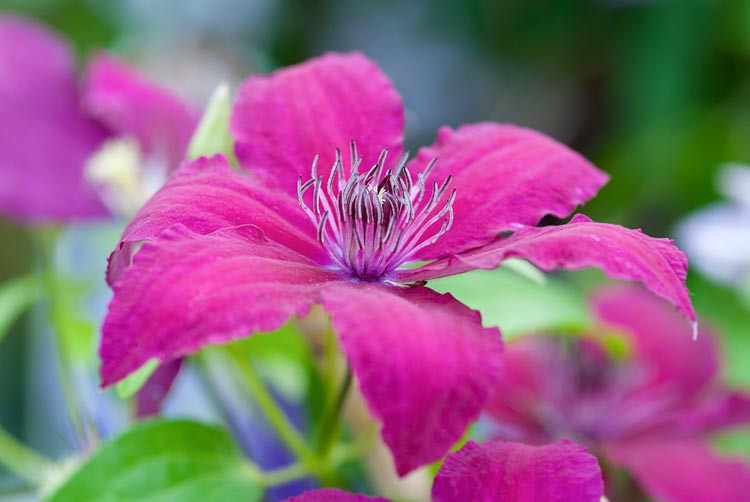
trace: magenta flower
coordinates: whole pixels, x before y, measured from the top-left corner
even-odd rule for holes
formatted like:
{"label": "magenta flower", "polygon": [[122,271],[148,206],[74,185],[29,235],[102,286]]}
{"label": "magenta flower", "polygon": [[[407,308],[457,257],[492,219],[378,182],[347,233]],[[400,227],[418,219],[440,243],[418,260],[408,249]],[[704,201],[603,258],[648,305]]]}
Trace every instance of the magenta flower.
{"label": "magenta flower", "polygon": [[155,169],[167,170],[178,165],[182,159],[197,118],[184,104],[161,88],[146,81],[122,63],[107,55],[99,54],[89,62],[81,91],[78,84],[74,61],[66,44],[57,36],[34,22],[18,17],[0,16],[0,165],[0,213],[24,221],[63,221],[106,216],[109,212],[96,185],[84,176],[84,168],[91,158],[107,141],[121,137],[133,138],[145,162]]}
{"label": "magenta flower", "polygon": [[[526,502],[600,502],[604,489],[601,471],[595,457],[587,453],[584,447],[568,441],[542,446],[535,446],[499,441],[492,441],[481,445],[470,441],[461,449],[449,455],[436,475],[432,489],[432,502],[488,502],[503,501]],[[389,502],[383,498],[375,498],[352,494],[333,489],[311,491],[286,500],[289,502]]]}
{"label": "magenta flower", "polygon": [[[425,280],[475,268],[494,268],[507,257],[520,255],[546,270],[597,266],[616,278],[639,280],[675,304],[689,319],[695,319],[685,285],[686,259],[669,241],[650,238],[639,232],[578,217],[560,227],[534,227],[545,214],[563,217],[594,194],[608,178],[578,154],[542,134],[516,126],[487,123],[440,130],[436,144],[420,151],[411,162],[402,153],[403,107],[389,81],[372,62],[358,54],[331,54],[266,76],[250,77],[239,93],[231,121],[238,159],[253,175],[233,170],[223,156],[184,164],[130,222],[111,260],[109,278],[114,290],[100,348],[102,385],[112,385],[153,357],[165,361],[256,332],[277,329],[292,316],[305,316],[313,304],[321,304],[330,314],[342,346],[372,412],[383,424],[382,434],[401,474],[442,457],[479,413],[500,370],[501,336],[496,328],[482,328],[479,315],[448,295],[439,294],[424,286]],[[135,243],[149,239],[128,266]],[[429,261],[424,267],[408,268],[410,262]]]}
{"label": "magenta flower", "polygon": [[[593,298],[593,309],[605,328],[623,330],[629,340],[631,355],[624,360],[615,359],[603,347],[602,338],[595,336],[573,340],[556,337],[529,335],[508,344],[505,354],[505,377],[499,381],[487,410],[496,421],[499,437],[536,444],[568,437],[588,446],[609,463],[627,469],[647,493],[660,500],[681,501],[721,501],[750,500],[750,467],[746,463],[722,458],[710,451],[709,434],[725,427],[750,423],[750,395],[731,391],[718,378],[719,363],[715,338],[703,329],[695,342],[690,339],[690,327],[671,311],[668,305],[639,288],[632,286],[602,291]],[[610,496],[617,498],[614,485]]]}

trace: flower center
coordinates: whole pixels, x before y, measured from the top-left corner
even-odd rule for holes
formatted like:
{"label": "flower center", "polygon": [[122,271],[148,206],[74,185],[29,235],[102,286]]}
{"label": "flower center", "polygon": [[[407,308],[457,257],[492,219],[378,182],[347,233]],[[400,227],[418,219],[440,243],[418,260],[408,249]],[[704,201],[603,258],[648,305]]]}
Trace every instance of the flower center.
{"label": "flower center", "polygon": [[138,210],[159,188],[167,178],[168,164],[156,156],[143,156],[137,141],[131,137],[119,137],[107,140],[87,161],[84,170],[84,177],[95,189],[107,207],[117,216],[132,218]]}
{"label": "flower center", "polygon": [[[455,189],[444,199],[451,180],[450,175],[440,184],[434,181],[428,190],[427,178],[435,164],[435,158],[414,179],[407,166],[408,154],[401,155],[393,169],[384,169],[388,150],[383,150],[376,164],[364,173],[357,172],[363,159],[357,156],[356,146],[353,141],[350,145],[350,174],[346,177],[340,150],[336,148],[336,157],[326,184],[317,171],[318,155],[313,161],[310,179],[303,183],[300,176],[297,188],[299,203],[317,229],[317,239],[327,250],[338,267],[353,277],[370,281],[380,280],[413,257],[423,248],[433,243],[450,229],[453,221],[453,202],[455,198]],[[305,193],[312,188],[311,204],[305,201]]]}

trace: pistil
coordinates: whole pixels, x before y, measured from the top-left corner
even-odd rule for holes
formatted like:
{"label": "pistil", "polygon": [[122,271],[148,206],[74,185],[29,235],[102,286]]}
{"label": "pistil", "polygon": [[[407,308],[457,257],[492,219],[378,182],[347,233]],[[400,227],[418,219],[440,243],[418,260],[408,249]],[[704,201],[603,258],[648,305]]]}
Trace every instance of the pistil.
{"label": "pistil", "polygon": [[[427,181],[437,159],[432,160],[422,173],[417,173],[415,181],[407,165],[408,154],[402,155],[392,168],[386,169],[387,150],[382,151],[376,163],[366,172],[358,173],[363,159],[358,156],[355,142],[350,143],[350,173],[346,176],[340,149],[336,149],[335,160],[327,180],[317,172],[319,156],[313,160],[310,179],[303,183],[301,176],[297,188],[299,204],[316,227],[318,241],[326,248],[337,267],[352,277],[372,281],[384,279],[394,270],[416,256],[419,251],[435,242],[450,229],[453,221],[453,204],[456,193],[454,188],[446,198],[451,180],[451,175],[440,183],[433,181],[430,186]],[[305,195],[312,188],[312,199],[306,202]]]}

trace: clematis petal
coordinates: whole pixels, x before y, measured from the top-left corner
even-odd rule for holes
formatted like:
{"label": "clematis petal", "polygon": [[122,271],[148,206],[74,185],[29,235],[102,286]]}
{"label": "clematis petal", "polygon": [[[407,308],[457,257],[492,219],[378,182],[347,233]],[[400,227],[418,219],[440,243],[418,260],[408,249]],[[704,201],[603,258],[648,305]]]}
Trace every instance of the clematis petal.
{"label": "clematis petal", "polygon": [[388,500],[380,497],[373,497],[345,492],[338,489],[320,489],[308,491],[298,496],[287,498],[284,502],[388,502]]}
{"label": "clematis petal", "polygon": [[149,377],[136,395],[135,404],[137,417],[142,418],[159,414],[163,401],[167,396],[178,374],[182,364],[183,359],[180,358],[171,360],[159,366]]}
{"label": "clematis petal", "polygon": [[110,284],[114,283],[129,264],[135,243],[154,238],[167,228],[179,223],[198,233],[206,234],[221,228],[253,223],[262,228],[268,238],[322,263],[327,259],[324,250],[315,239],[315,228],[301,210],[296,200],[280,192],[261,185],[247,174],[234,171],[224,156],[219,155],[211,158],[201,158],[184,164],[172,175],[161,189],[145,204],[125,230],[118,246],[110,257],[107,277]]}
{"label": "clematis petal", "polygon": [[501,238],[483,247],[413,269],[401,270],[398,280],[409,281],[419,281],[451,275],[474,269],[494,269],[506,258],[517,257],[526,259],[544,271],[550,271],[560,268],[575,270],[587,267],[598,267],[612,278],[641,282],[652,292],[672,303],[683,316],[694,322],[696,317],[685,283],[687,272],[687,257],[668,239],[651,238],[638,230],[633,230],[611,224],[597,223],[582,215],[576,215],[568,224],[557,226],[524,228],[507,238]]}
{"label": "clematis petal", "polygon": [[442,295],[423,287],[401,288],[365,283],[339,282],[325,285],[322,292],[322,304],[331,313],[333,326],[339,334],[344,351],[372,412],[383,424],[382,437],[392,452],[398,473],[403,475],[419,466],[440,459],[461,436],[469,423],[477,418],[489,395],[490,389],[499,376],[502,344],[498,330],[482,328],[479,313],[469,309],[448,294]]}
{"label": "clematis petal", "polygon": [[266,76],[251,76],[241,88],[232,114],[230,127],[236,141],[236,153],[241,165],[258,173],[285,190],[294,191],[299,176],[310,177],[311,165],[316,154],[320,155],[318,173],[326,177],[335,159],[335,147],[341,148],[346,158],[351,139],[356,142],[359,155],[363,156],[363,164],[367,169],[376,162],[382,149],[389,148],[389,158],[397,158],[402,150],[404,118],[401,100],[388,79],[374,63],[359,53],[341,54],[331,53],[298,65],[285,68]]}
{"label": "clematis petal", "polygon": [[722,385],[718,385],[709,392],[702,392],[700,396],[678,415],[669,425],[669,432],[680,434],[695,435],[738,426],[750,424],[750,393],[741,391],[733,391]]}
{"label": "clematis petal", "polygon": [[[529,335],[517,338],[506,344],[503,356],[503,368],[502,375],[495,385],[485,409],[496,421],[493,426],[500,437],[516,441],[537,444],[550,441],[550,433],[543,419],[544,415],[542,411],[548,404],[553,406],[567,397],[559,389],[569,384],[573,385],[562,354],[556,344],[552,341],[540,336]],[[549,383],[555,382],[556,386]]]}
{"label": "clematis petal", "polygon": [[519,443],[493,441],[480,445],[470,440],[462,449],[448,455],[434,481],[432,495],[434,502],[472,501],[512,501],[517,502],[550,501],[600,502],[604,489],[601,471],[596,458],[587,452],[584,447],[568,441],[542,446],[532,446]]}
{"label": "clematis petal", "polygon": [[607,452],[611,461],[629,470],[647,494],[656,499],[669,501],[690,502],[731,502],[750,499],[750,466],[745,462],[738,459],[722,458],[711,452],[703,442],[696,440],[679,440],[675,441],[657,441],[633,443],[609,447]]}
{"label": "clematis petal", "polygon": [[153,357],[165,361],[192,353],[209,344],[222,343],[257,332],[277,329],[293,315],[304,315],[317,300],[320,284],[334,278],[333,274],[320,268],[309,259],[266,238],[260,229],[251,225],[222,229],[207,235],[194,233],[184,226],[179,225],[165,231],[158,239],[144,244],[113,289],[114,293],[102,330],[102,339],[100,349],[102,386],[108,386],[123,378]]}
{"label": "clematis petal", "polygon": [[165,89],[151,82],[124,63],[109,55],[102,53],[95,56],[89,63],[86,74],[83,98],[83,103],[90,114],[98,118],[119,136],[132,136],[136,138],[145,152],[164,162],[171,168],[175,168],[183,159],[191,136],[199,116],[177,97]]}
{"label": "clematis petal", "polygon": [[28,221],[66,221],[71,219],[107,216],[107,212],[92,187],[88,185],[83,176],[85,160],[101,145],[107,135],[104,128],[80,111],[74,62],[66,44],[54,34],[34,22],[18,17],[0,16],[0,212],[18,219]]}
{"label": "clematis petal", "polygon": [[420,254],[421,259],[441,258],[483,245],[495,239],[499,232],[518,229],[523,226],[535,226],[547,214],[565,218],[579,205],[590,199],[608,180],[608,176],[577,153],[547,136],[532,130],[508,124],[482,123],[462,126],[456,130],[445,127],[439,130],[435,143],[431,147],[422,148],[410,166],[412,172],[422,172],[432,159],[438,159],[429,178],[440,183],[449,175],[453,176],[452,186],[458,192],[453,206],[454,222],[450,230],[434,244],[424,249]]}
{"label": "clematis petal", "polygon": [[597,317],[608,324],[626,328],[634,340],[634,356],[654,372],[654,385],[666,383],[676,390],[680,390],[684,394],[693,394],[714,378],[719,366],[719,357],[714,334],[702,328],[696,340],[691,339],[691,326],[674,312],[667,303],[637,286],[621,286],[601,290],[592,297],[591,303]]}

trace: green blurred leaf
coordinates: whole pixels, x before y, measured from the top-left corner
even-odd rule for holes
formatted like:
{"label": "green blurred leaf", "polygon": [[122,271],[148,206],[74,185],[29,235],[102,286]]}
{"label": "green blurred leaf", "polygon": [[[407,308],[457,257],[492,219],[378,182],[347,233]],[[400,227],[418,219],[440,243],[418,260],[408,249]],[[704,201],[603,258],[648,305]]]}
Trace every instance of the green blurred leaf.
{"label": "green blurred leaf", "polygon": [[741,455],[750,458],[750,434],[747,428],[742,429],[730,430],[720,433],[715,441],[718,448],[726,453],[737,455]]}
{"label": "green blurred leaf", "polygon": [[500,269],[491,271],[479,270],[430,282],[430,287],[440,292],[449,292],[470,307],[481,312],[484,326],[499,326],[505,338],[511,337],[528,332],[537,332],[550,330],[581,331],[588,325],[589,321],[585,297],[580,290],[552,277],[543,285],[530,281],[514,272]]}
{"label": "green blurred leaf", "polygon": [[264,492],[257,479],[257,474],[246,462],[231,436],[223,429],[189,421],[153,421],[143,423],[103,446],[64,484],[50,498],[50,502],[125,501],[154,502],[178,501],[218,501],[229,500],[260,501]]}
{"label": "green blurred leaf", "polygon": [[157,358],[150,359],[134,372],[129,375],[115,385],[116,392],[121,399],[125,399],[135,394],[144,385],[147,380],[159,366],[160,362]]}
{"label": "green blurred leaf", "polygon": [[9,281],[0,286],[0,341],[6,335],[15,320],[32,304],[41,296],[40,279],[35,275],[29,275]]}
{"label": "green blurred leaf", "polygon": [[229,130],[229,119],[231,111],[231,99],[229,85],[221,84],[216,89],[212,95],[188,147],[188,158],[194,159],[199,157],[223,153],[231,160],[233,159],[233,140]]}
{"label": "green blurred leaf", "polygon": [[716,332],[720,340],[724,359],[723,373],[731,385],[746,388],[750,385],[750,367],[747,363],[747,358],[750,351],[750,310],[744,303],[740,295],[735,291],[716,284],[706,279],[697,273],[691,273],[688,277],[688,284],[699,318],[699,323]]}

